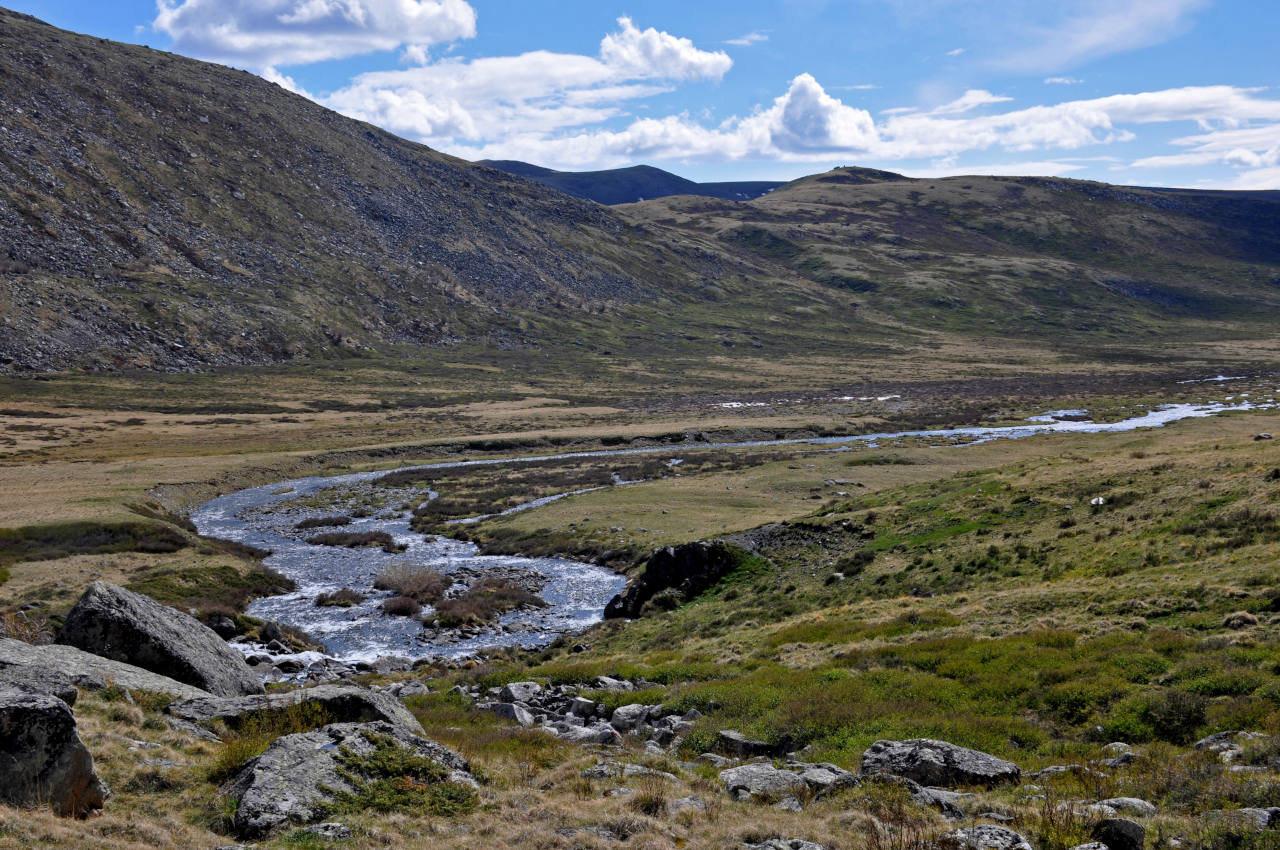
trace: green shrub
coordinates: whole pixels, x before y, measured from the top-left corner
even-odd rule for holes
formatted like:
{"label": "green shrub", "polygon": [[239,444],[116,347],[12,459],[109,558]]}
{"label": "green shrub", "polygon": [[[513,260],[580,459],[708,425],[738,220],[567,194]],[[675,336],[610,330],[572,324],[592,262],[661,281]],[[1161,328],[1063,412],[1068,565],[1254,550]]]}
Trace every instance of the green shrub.
{"label": "green shrub", "polygon": [[471,786],[448,781],[449,769],[436,761],[409,751],[388,737],[366,732],[365,737],[374,748],[372,752],[360,755],[345,748],[338,756],[340,776],[356,790],[336,792],[333,802],[322,807],[326,817],[335,814],[366,811],[395,812],[447,816],[466,814],[474,810],[478,803],[478,796]]}

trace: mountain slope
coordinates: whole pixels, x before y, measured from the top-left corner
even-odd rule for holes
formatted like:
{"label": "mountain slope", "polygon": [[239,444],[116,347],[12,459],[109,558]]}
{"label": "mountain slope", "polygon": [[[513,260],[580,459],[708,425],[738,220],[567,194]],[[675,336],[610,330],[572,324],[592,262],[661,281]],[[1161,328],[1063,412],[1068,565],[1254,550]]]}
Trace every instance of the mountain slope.
{"label": "mountain slope", "polygon": [[634,241],[621,221],[606,210],[491,169],[479,168],[338,115],[250,74],[143,48],[68,33],[0,9],[0,312],[7,324],[0,338],[0,359],[10,366],[164,366],[266,362],[393,343],[438,344],[466,338],[508,343],[522,339],[518,311],[577,313],[615,302],[651,301],[665,288],[675,291],[683,284],[682,264],[663,262],[664,248]]}
{"label": "mountain slope", "polygon": [[1035,338],[1070,347],[1271,334],[1267,328],[1280,317],[1280,192],[1215,192],[1124,187],[1068,179],[993,177],[914,179],[868,169],[846,168],[798,180],[746,204],[725,204],[694,198],[667,198],[619,208],[629,218],[668,236],[716,246],[774,269],[774,273],[855,295],[865,319],[899,322],[921,331],[955,332],[978,337]]}
{"label": "mountain slope", "polygon": [[652,166],[643,165],[607,170],[580,172],[558,171],[515,160],[486,160],[478,163],[541,183],[573,196],[608,205],[624,204],[673,195],[690,195],[742,201],[759,197],[784,184],[776,181],[749,181],[698,183]]}

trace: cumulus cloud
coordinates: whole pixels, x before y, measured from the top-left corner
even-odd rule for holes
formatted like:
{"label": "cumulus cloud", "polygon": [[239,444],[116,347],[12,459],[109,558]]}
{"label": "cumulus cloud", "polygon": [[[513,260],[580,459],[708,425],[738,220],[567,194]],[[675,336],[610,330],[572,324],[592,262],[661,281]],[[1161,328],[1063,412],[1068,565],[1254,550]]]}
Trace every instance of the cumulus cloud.
{"label": "cumulus cloud", "polygon": [[180,0],[157,0],[157,14],[152,27],[171,36],[175,52],[257,70],[343,58],[410,45],[417,51],[424,51],[426,46],[475,36],[476,12],[465,0]]}
{"label": "cumulus cloud", "polygon": [[620,74],[634,79],[655,78],[678,80],[719,79],[731,68],[732,60],[722,51],[713,52],[698,50],[690,40],[651,28],[640,31],[628,17],[622,17],[618,19],[621,31],[604,36],[600,48],[601,60]]}
{"label": "cumulus cloud", "polygon": [[628,18],[619,18],[619,30],[602,38],[599,57],[536,51],[515,56],[441,61],[407,69],[364,73],[321,102],[349,116],[375,123],[397,133],[439,146],[480,143],[494,138],[523,139],[550,134],[565,128],[596,124],[621,115],[626,102],[669,91],[674,83],[704,79],[719,80],[733,63],[725,53],[699,50],[689,40],[650,28],[641,30]]}

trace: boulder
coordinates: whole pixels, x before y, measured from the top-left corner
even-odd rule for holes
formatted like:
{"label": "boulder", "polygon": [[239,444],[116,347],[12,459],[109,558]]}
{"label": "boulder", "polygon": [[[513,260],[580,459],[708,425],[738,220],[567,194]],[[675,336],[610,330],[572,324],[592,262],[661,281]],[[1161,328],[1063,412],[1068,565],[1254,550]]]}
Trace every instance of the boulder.
{"label": "boulder", "polygon": [[943,835],[938,840],[937,846],[943,850],[1034,850],[1029,842],[1020,834],[1004,827],[984,824],[958,829]]}
{"label": "boulder", "polygon": [[1016,782],[1022,774],[1017,765],[986,753],[931,739],[912,739],[904,741],[879,740],[865,751],[860,767],[864,774],[883,773],[906,777],[926,786],[980,785],[990,787],[1009,782]]}
{"label": "boulder", "polygon": [[786,839],[776,838],[757,844],[746,843],[742,845],[743,850],[825,850],[825,846],[800,839]]}
{"label": "boulder", "polygon": [[1154,816],[1158,811],[1157,807],[1147,801],[1137,798],[1125,797],[1111,798],[1099,801],[1099,805],[1107,806],[1118,812],[1143,817]]}
{"label": "boulder", "polygon": [[383,721],[396,725],[410,733],[422,735],[424,731],[416,719],[398,700],[386,693],[379,693],[351,685],[323,685],[315,687],[261,696],[217,697],[213,696],[170,703],[165,712],[176,718],[205,727],[220,720],[230,729],[237,729],[248,719],[293,711],[322,716],[322,723],[356,723]]}
{"label": "boulder", "polygon": [[805,782],[797,775],[789,771],[778,769],[767,763],[752,763],[723,770],[719,774],[719,778],[732,798],[739,801],[754,800],[774,800],[799,793],[805,789]]}
{"label": "boulder", "polygon": [[720,749],[732,756],[743,758],[774,754],[777,748],[769,743],[748,738],[736,730],[722,730],[718,733],[717,740]]}
{"label": "boulder", "polygon": [[1280,828],[1280,806],[1269,808],[1244,808],[1225,810],[1215,810],[1207,812],[1203,815],[1205,820],[1236,830],[1259,831],[1271,828]]}
{"label": "boulder", "polygon": [[76,686],[66,674],[56,669],[39,665],[28,665],[8,663],[0,661],[0,687],[6,686],[27,692],[54,696],[73,707],[78,695]]}
{"label": "boulder", "polygon": [[685,601],[698,596],[740,565],[747,552],[723,541],[699,541],[655,550],[650,556],[642,573],[630,583],[624,591],[609,601],[604,612],[604,618],[634,618],[639,616],[646,602],[663,591],[670,591]]}
{"label": "boulder", "polygon": [[531,712],[523,706],[506,702],[488,704],[488,709],[499,716],[512,721],[521,726],[526,728],[535,725],[535,719]]}
{"label": "boulder", "polygon": [[514,703],[528,703],[543,691],[542,686],[535,682],[514,682],[508,684],[501,689],[499,697],[503,702]]}
{"label": "boulder", "polygon": [[628,732],[637,728],[648,716],[651,707],[641,704],[630,704],[616,708],[610,718],[610,724],[620,732]]}
{"label": "boulder", "polygon": [[344,752],[364,756],[375,751],[375,741],[381,740],[435,762],[449,771],[447,781],[474,786],[469,766],[461,756],[434,742],[408,732],[398,725],[380,722],[332,724],[311,732],[288,735],[277,739],[265,752],[249,761],[222,789],[222,793],[237,802],[233,823],[236,836],[242,839],[261,837],[279,825],[303,824],[318,820],[324,815],[323,804],[333,801],[337,794],[355,792],[358,778],[344,768],[338,756]]}
{"label": "boulder", "polygon": [[0,686],[0,802],[17,806],[46,803],[59,815],[83,817],[102,807],[109,792],[95,772],[93,759],[79,737],[74,717],[67,703],[54,696]]}
{"label": "boulder", "polygon": [[69,613],[60,632],[58,641],[104,657],[134,665],[197,687],[219,696],[233,696],[264,693],[262,681],[250,669],[242,656],[230,647],[209,628],[195,619],[147,597],[104,582],[92,583]]}
{"label": "boulder", "polygon": [[101,690],[109,680],[117,686],[130,690],[144,690],[168,694],[183,700],[211,696],[208,692],[201,689],[126,663],[115,661],[69,646],[55,644],[35,646],[13,639],[0,638],[0,662],[16,665],[32,665],[60,671],[69,677],[73,683],[88,690]]}
{"label": "boulder", "polygon": [[1122,818],[1107,818],[1096,824],[1092,831],[1092,837],[1106,846],[1110,850],[1143,850],[1145,839],[1145,828],[1134,821]]}

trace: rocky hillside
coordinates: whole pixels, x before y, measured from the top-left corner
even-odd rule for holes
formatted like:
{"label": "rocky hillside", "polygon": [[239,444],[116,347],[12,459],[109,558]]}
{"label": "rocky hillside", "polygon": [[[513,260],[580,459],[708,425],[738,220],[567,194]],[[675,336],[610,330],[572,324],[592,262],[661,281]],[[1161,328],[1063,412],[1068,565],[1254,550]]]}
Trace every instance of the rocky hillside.
{"label": "rocky hillside", "polygon": [[486,160],[479,163],[512,174],[530,179],[577,197],[609,205],[640,202],[644,200],[675,195],[693,195],[740,201],[756,199],[784,184],[776,181],[746,181],[699,183],[651,166],[642,165],[608,170],[580,172],[564,172],[510,160]]}
{"label": "rocky hillside", "polygon": [[71,366],[181,368],[207,364],[257,363],[355,352],[392,343],[437,345],[468,338],[508,344],[523,338],[519,311],[572,314],[618,302],[647,301],[682,281],[661,247],[634,242],[621,220],[599,207],[488,168],[477,167],[348,119],[245,72],[67,32],[0,8],[0,314],[0,365],[10,371]]}

